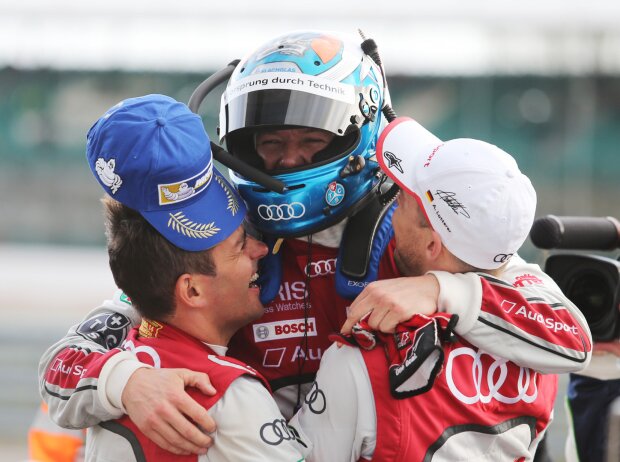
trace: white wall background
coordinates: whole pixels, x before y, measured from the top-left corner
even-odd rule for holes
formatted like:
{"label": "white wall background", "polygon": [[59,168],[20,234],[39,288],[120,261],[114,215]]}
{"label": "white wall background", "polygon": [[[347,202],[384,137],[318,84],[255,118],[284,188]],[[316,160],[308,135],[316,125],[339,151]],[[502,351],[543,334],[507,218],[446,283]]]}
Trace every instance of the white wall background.
{"label": "white wall background", "polygon": [[355,32],[358,27],[377,40],[389,72],[410,74],[567,73],[620,73],[620,2],[613,0],[435,0],[431,2],[396,0],[381,2],[362,0],[315,0],[310,2],[237,0],[218,1],[200,0],[93,0],[89,1],[67,0],[2,0],[0,6],[0,64],[23,68],[42,67],[81,69],[106,69],[110,68],[191,71],[203,71],[221,67],[246,52],[249,44],[256,44],[278,33],[301,28],[329,29]]}

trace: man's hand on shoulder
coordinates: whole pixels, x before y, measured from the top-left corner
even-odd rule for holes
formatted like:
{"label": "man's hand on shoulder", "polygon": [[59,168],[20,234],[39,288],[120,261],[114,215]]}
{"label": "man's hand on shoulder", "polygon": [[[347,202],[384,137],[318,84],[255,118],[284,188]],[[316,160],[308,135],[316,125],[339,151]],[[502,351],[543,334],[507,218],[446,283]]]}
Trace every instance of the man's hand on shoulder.
{"label": "man's hand on shoulder", "polygon": [[438,309],[439,284],[436,278],[431,274],[417,277],[407,277],[378,281],[369,284],[351,305],[347,319],[340,332],[344,334],[350,334],[353,326],[367,313],[371,312],[367,322],[372,328],[385,333],[393,333],[398,324],[408,320],[416,313],[427,315],[436,313]]}
{"label": "man's hand on shoulder", "polygon": [[213,443],[212,438],[206,434],[215,431],[216,425],[205,409],[185,392],[185,387],[194,387],[208,395],[212,395],[216,392],[207,374],[195,372],[188,369],[167,369],[139,368],[131,375],[122,393],[122,402],[130,418],[145,435],[162,448],[178,455],[204,454]]}

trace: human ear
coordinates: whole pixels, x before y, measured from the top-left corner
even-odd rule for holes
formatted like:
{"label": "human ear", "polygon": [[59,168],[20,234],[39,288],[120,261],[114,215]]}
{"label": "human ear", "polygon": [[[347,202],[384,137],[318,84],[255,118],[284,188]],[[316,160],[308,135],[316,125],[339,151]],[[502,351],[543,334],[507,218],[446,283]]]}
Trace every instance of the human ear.
{"label": "human ear", "polygon": [[204,293],[206,289],[205,285],[209,282],[204,280],[205,278],[200,278],[193,274],[185,273],[178,277],[175,286],[175,296],[178,301],[187,306],[200,306],[204,301]]}
{"label": "human ear", "polygon": [[444,248],[441,238],[437,232],[429,228],[430,235],[426,244],[425,251],[427,257],[429,261],[434,262],[438,260],[442,253],[442,249]]}

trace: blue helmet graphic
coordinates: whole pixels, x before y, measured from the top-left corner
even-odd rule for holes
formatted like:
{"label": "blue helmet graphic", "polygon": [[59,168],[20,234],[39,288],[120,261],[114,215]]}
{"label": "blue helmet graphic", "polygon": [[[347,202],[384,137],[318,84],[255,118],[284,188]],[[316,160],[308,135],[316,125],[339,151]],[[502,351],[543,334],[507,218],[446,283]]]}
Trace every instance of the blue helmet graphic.
{"label": "blue helmet graphic", "polygon": [[324,130],[335,135],[328,146],[314,155],[310,164],[293,168],[270,170],[270,175],[286,184],[284,194],[271,191],[231,170],[231,179],[248,206],[250,220],[264,233],[278,237],[294,237],[314,233],[333,225],[353,213],[370,198],[382,179],[375,153],[376,142],[386,122],[381,111],[385,99],[384,79],[381,68],[360,48],[362,40],[353,36],[317,31],[301,31],[282,35],[262,45],[239,62],[229,80],[220,107],[220,137],[229,152],[251,166],[265,170],[265,166],[255,147],[256,135],[262,131],[305,127]]}

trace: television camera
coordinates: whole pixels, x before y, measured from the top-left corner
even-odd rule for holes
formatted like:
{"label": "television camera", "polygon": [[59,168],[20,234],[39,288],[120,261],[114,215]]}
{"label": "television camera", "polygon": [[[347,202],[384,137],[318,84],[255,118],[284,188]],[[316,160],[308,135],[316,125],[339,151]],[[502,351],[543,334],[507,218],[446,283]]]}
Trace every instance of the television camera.
{"label": "television camera", "polygon": [[[545,264],[545,271],[558,285],[565,294],[583,313],[590,328],[594,342],[603,342],[620,339],[620,260],[591,254],[571,253],[559,253],[547,257]],[[529,235],[535,247],[542,249],[595,250],[612,250],[620,247],[620,223],[614,217],[585,217],[548,215],[535,220]]]}

